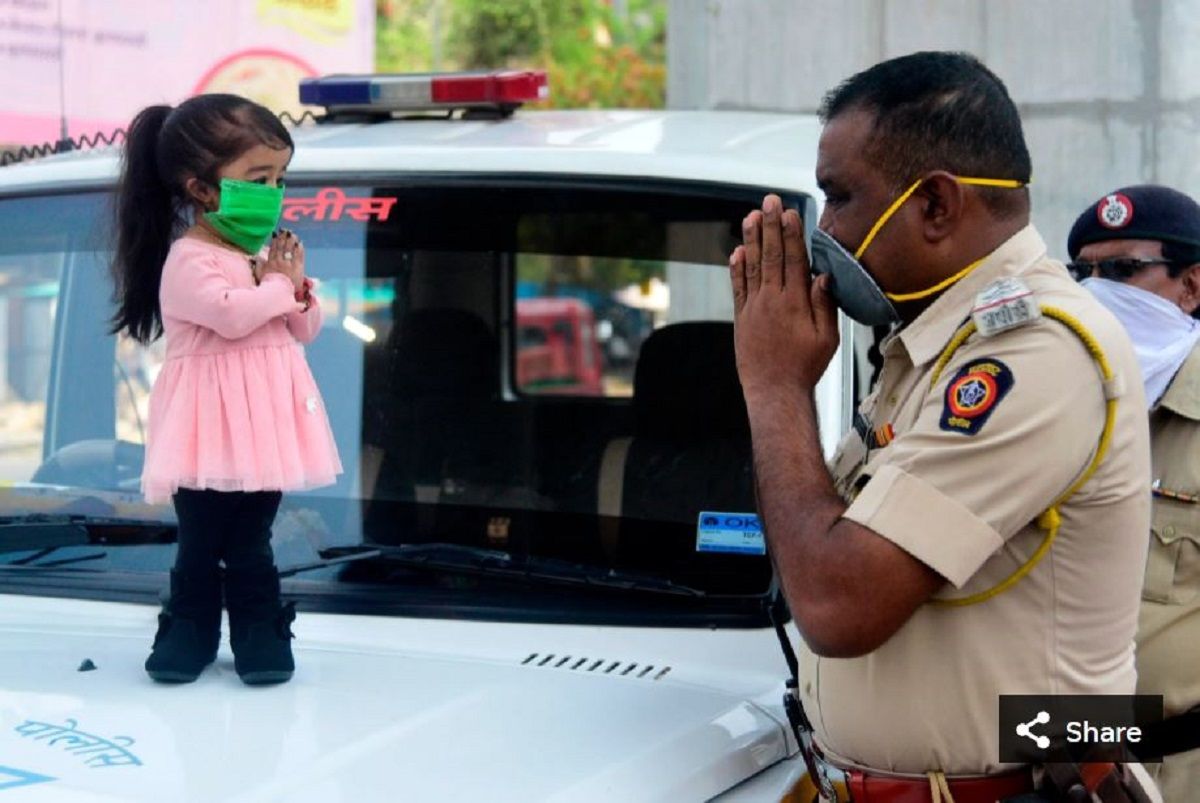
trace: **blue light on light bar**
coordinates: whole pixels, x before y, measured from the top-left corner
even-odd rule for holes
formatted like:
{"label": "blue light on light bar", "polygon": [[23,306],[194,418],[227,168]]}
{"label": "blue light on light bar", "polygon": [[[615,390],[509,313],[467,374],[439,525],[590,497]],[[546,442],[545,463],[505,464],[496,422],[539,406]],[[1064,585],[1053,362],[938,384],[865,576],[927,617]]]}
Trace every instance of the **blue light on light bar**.
{"label": "blue light on light bar", "polygon": [[302,79],[300,85],[300,103],[323,106],[360,105],[369,105],[378,98],[378,87],[368,78],[357,76],[328,76],[330,77]]}

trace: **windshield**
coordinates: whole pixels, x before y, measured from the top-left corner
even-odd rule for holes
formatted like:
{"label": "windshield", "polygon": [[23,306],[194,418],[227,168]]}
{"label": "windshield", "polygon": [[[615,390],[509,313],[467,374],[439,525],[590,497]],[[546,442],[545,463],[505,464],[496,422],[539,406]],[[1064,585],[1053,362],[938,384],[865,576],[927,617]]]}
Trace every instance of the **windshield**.
{"label": "windshield", "polygon": [[[286,497],[273,529],[278,566],[308,566],[292,577],[312,594],[401,593],[400,573],[366,570],[360,561],[310,568],[339,549],[360,545],[452,544],[650,578],[705,592],[686,605],[714,605],[724,597],[759,597],[769,590],[771,571],[754,526],[749,436],[734,364],[726,256],[740,237],[740,220],[763,191],[666,184],[458,180],[361,185],[292,181],[282,223],[300,234],[325,315],[324,329],[305,353],[322,392],[346,472],[335,486]],[[149,393],[164,358],[162,341],[147,348],[107,333],[111,294],[105,192],[0,199],[0,515],[7,521],[0,533],[0,563],[44,569],[0,572],[0,587],[34,577],[52,593],[70,594],[86,573],[159,580],[173,560],[174,545],[160,533],[174,521],[171,507],[144,505],[139,492]],[[45,545],[16,532],[28,514],[63,514],[77,522],[144,521],[153,535],[97,549],[98,539],[53,541],[63,527],[43,526]],[[491,593],[479,583],[464,583],[463,597]]]}

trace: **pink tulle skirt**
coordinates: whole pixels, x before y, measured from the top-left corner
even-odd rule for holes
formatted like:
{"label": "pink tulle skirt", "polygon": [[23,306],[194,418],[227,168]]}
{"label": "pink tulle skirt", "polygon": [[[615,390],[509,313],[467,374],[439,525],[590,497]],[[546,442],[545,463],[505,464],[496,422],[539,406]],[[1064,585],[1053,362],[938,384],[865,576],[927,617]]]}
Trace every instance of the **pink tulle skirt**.
{"label": "pink tulle skirt", "polygon": [[224,491],[303,490],[333,484],[342,467],[321,397],[299,344],[293,344],[254,346],[211,354],[190,354],[167,360],[156,380],[151,395],[142,491],[148,503],[166,503],[178,487]]}

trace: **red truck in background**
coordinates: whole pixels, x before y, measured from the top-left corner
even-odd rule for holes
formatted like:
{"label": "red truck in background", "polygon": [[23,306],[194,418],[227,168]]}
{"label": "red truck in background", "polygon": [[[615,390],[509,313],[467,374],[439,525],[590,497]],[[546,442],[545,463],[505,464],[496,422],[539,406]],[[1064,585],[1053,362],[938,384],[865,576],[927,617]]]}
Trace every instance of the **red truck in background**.
{"label": "red truck in background", "polygon": [[517,328],[516,369],[518,390],[529,393],[548,393],[572,395],[604,395],[602,354],[596,335],[596,320],[591,306],[579,299],[567,297],[517,299],[516,304]]}

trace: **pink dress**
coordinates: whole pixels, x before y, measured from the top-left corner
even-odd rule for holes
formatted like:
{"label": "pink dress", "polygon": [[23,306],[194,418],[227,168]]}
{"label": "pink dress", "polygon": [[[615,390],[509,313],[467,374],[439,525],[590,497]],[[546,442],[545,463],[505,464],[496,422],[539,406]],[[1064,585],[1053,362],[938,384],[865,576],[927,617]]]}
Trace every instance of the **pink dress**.
{"label": "pink dress", "polygon": [[148,503],[166,503],[178,487],[225,491],[300,490],[332,484],[342,468],[320,393],[306,362],[302,345],[311,342],[321,329],[322,311],[315,299],[307,311],[295,300],[292,282],[280,274],[268,274],[256,285],[246,256],[187,236],[174,241],[163,268],[159,297],[166,343],[166,359],[151,391],[142,491]]}

